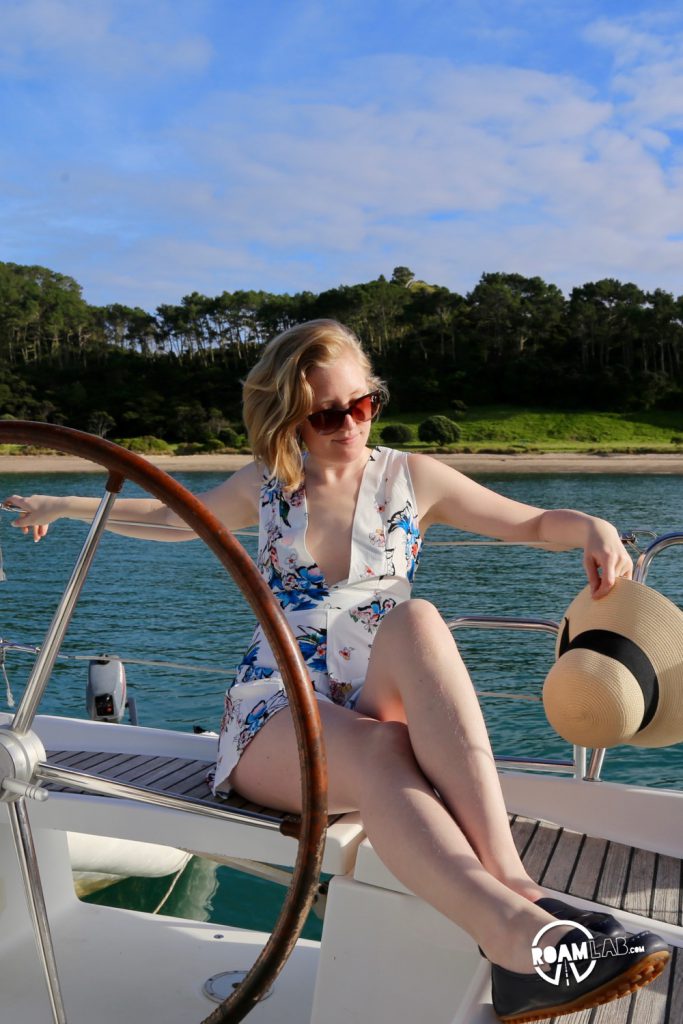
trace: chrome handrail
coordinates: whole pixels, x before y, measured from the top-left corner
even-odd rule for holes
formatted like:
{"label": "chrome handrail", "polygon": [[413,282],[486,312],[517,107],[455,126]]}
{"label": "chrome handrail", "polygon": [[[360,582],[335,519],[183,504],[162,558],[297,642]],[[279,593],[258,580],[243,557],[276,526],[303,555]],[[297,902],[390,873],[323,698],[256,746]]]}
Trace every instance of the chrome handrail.
{"label": "chrome handrail", "polygon": [[671,546],[683,544],[683,531],[674,531],[657,537],[640,555],[635,566],[633,577],[637,582],[645,583],[646,578],[651,564],[655,556]]}
{"label": "chrome handrail", "polygon": [[543,771],[568,774],[574,774],[576,766],[574,760],[562,759],[532,758],[523,758],[507,755],[494,755],[495,762],[506,768],[521,768],[530,771]]}
{"label": "chrome handrail", "polygon": [[[461,628],[524,630],[534,632],[544,632],[556,637],[559,630],[559,624],[556,620],[505,616],[479,615],[461,615],[445,621],[447,626],[451,631]],[[495,762],[505,767],[517,767],[528,770],[564,772],[573,774],[574,778],[581,779],[586,775],[587,748],[573,745],[573,757],[572,761],[562,760],[503,756],[494,756]]]}
{"label": "chrome handrail", "polygon": [[470,628],[503,628],[515,630],[526,630],[540,632],[546,632],[556,636],[559,629],[559,623],[554,620],[504,616],[480,615],[462,615],[446,620],[447,627],[452,630],[465,627]]}

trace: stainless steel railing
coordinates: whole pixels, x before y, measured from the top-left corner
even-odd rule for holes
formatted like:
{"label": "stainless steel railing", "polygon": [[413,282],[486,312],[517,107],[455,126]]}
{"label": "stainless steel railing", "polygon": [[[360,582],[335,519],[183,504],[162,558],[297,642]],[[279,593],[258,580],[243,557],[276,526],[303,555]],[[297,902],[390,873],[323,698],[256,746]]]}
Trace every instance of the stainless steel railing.
{"label": "stainless steel railing", "polygon": [[[587,748],[574,745],[572,761],[538,759],[525,757],[496,757],[496,761],[504,767],[514,767],[523,769],[572,773],[575,778],[591,781],[599,780],[606,754],[605,748],[596,748],[591,751],[589,762]],[[560,625],[553,620],[501,616],[463,615],[446,621],[452,631],[462,628],[520,630],[549,633],[556,636]],[[683,531],[675,531],[659,536],[649,530],[640,529],[624,532],[621,537],[623,543],[638,550],[637,536],[648,536],[654,538],[644,551],[639,554],[634,571],[633,579],[644,584],[653,559],[663,551],[673,546],[683,544]]]}

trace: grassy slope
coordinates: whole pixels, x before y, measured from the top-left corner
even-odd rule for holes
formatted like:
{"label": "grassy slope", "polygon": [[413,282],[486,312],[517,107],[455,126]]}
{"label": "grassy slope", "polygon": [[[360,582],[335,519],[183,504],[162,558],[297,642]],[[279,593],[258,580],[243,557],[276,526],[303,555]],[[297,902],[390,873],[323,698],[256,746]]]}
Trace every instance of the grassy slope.
{"label": "grassy slope", "polygon": [[[672,411],[619,413],[575,412],[521,409],[517,407],[492,406],[471,408],[464,419],[458,421],[463,433],[460,442],[452,447],[456,450],[466,448],[476,451],[499,448],[519,450],[579,451],[641,449],[646,450],[679,451],[683,445],[683,415]],[[418,447],[417,429],[420,422],[427,417],[427,413],[403,413],[392,416],[389,408],[373,432],[377,433],[386,425],[400,422],[410,426],[414,434],[414,445]]]}

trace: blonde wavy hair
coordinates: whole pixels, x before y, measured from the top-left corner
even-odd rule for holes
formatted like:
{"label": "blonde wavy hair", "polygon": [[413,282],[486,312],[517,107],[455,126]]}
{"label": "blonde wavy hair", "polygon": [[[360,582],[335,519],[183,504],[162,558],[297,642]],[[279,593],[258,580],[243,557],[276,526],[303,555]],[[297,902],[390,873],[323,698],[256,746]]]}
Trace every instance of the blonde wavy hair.
{"label": "blonde wavy hair", "polygon": [[313,410],[313,390],[307,378],[312,369],[330,365],[348,351],[355,356],[367,378],[369,391],[380,390],[383,403],[389,398],[386,386],[374,373],[369,359],[356,335],[341,323],[330,319],[317,319],[292,327],[272,339],[265,347],[260,359],[247,376],[243,384],[243,416],[254,458],[265,465],[270,473],[277,477],[285,489],[294,490],[303,482],[303,467],[301,444],[296,428]]}

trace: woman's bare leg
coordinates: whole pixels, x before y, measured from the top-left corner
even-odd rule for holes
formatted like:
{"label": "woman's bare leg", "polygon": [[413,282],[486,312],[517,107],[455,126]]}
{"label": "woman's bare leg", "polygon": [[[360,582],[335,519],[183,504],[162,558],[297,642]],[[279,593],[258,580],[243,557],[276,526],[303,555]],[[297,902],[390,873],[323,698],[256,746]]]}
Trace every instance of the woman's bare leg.
{"label": "woman's bare leg", "polygon": [[[417,765],[406,726],[396,722],[381,722],[331,704],[320,703],[328,763],[330,812],[359,809],[366,831],[379,857],[403,884],[471,934],[492,961],[515,971],[531,972],[531,944],[537,930],[554,919],[492,876],[482,865],[465,836]],[[269,721],[250,743],[230,777],[231,786],[248,799],[285,810],[298,811],[301,805],[297,748],[290,713],[283,709]]]}
{"label": "woman's bare leg", "polygon": [[515,847],[484,720],[467,671],[449,629],[434,606],[417,598],[400,604],[384,620],[374,641],[367,678],[356,710],[381,720],[397,719],[406,722],[416,759],[423,773],[437,790],[448,809],[457,821],[483,866],[501,882],[533,901],[543,893],[526,872]]}

